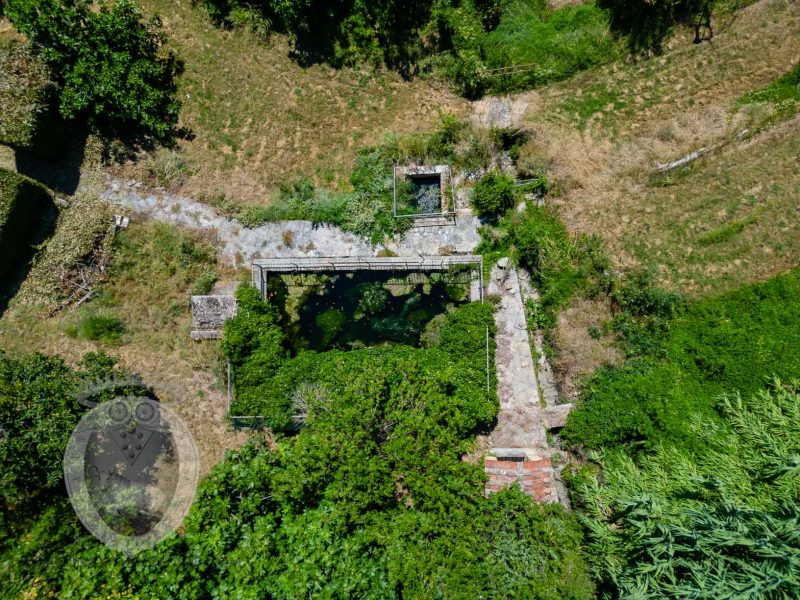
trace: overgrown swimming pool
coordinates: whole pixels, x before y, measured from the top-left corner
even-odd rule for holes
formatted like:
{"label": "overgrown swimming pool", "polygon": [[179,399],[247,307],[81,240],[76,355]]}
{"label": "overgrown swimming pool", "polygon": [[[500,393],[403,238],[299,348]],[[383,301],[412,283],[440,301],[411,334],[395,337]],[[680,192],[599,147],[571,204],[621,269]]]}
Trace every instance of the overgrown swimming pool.
{"label": "overgrown swimming pool", "polygon": [[427,326],[435,327],[434,318],[470,301],[470,271],[453,272],[394,272],[365,270],[345,273],[339,272],[304,274],[283,274],[271,276],[267,284],[268,300],[278,311],[281,322],[293,351],[305,350],[352,349],[386,343],[397,343],[418,346]]}

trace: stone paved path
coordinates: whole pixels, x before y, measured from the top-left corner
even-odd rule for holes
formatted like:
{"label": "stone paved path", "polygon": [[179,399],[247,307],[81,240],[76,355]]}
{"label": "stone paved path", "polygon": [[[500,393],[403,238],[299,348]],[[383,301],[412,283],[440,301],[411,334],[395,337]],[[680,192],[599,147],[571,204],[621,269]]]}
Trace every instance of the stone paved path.
{"label": "stone paved path", "polygon": [[[254,258],[374,256],[382,247],[372,245],[355,235],[343,231],[335,226],[315,225],[309,221],[284,221],[269,223],[248,230],[234,219],[220,215],[210,206],[192,199],[174,195],[161,190],[148,190],[136,182],[116,180],[109,180],[100,195],[105,200],[129,209],[134,215],[196,229],[215,230],[219,238],[221,255],[229,263],[238,266],[248,266]],[[453,224],[436,227],[414,227],[401,240],[388,243],[385,247],[401,256],[432,256],[451,253],[470,253],[481,240],[478,232],[479,220],[467,209],[460,209]],[[291,237],[290,246],[284,242]]]}
{"label": "stone paved path", "polygon": [[533,359],[531,353],[524,307],[520,292],[519,283],[515,269],[501,269],[496,265],[491,272],[487,293],[501,297],[501,304],[495,312],[495,320],[497,328],[496,341],[496,363],[500,409],[497,426],[489,438],[492,448],[517,449],[547,449],[546,433],[542,423],[541,407]]}

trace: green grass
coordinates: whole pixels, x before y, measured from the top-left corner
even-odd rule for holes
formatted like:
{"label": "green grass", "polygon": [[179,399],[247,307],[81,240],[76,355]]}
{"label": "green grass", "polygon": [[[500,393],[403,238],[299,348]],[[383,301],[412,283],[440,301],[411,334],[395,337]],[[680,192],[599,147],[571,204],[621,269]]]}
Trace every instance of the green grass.
{"label": "green grass", "polygon": [[797,217],[800,182],[797,177],[797,157],[800,153],[800,142],[794,126],[784,130],[768,132],[744,149],[738,148],[699,160],[661,182],[661,186],[645,188],[640,201],[630,200],[609,208],[605,218],[626,219],[624,234],[609,243],[614,250],[622,249],[635,257],[641,265],[661,270],[662,283],[693,296],[713,294],[733,289],[743,284],[765,279],[800,263],[800,221]]}
{"label": "green grass", "polygon": [[744,218],[732,221],[697,237],[698,244],[702,246],[708,246],[730,242],[743,232],[750,225],[758,221],[758,214],[754,213]]}
{"label": "green grass", "polygon": [[620,367],[601,368],[586,384],[579,407],[572,414],[562,434],[568,442],[593,448],[638,443],[649,445],[664,438],[680,446],[692,447],[694,442],[689,427],[691,417],[696,413],[711,417],[721,394],[738,392],[749,395],[761,390],[773,376],[787,381],[800,376],[800,268],[760,284],[750,285],[725,295],[696,302],[664,328],[659,328],[649,341],[648,351]]}
{"label": "green grass", "polygon": [[215,276],[215,251],[209,240],[204,240],[167,224],[149,223],[142,225],[133,225],[116,236],[114,247],[114,257],[110,270],[110,282],[105,288],[105,302],[130,318],[132,332],[151,338],[154,344],[161,340],[168,346],[173,346],[176,327],[184,324],[189,312],[188,297],[194,290],[206,291]]}
{"label": "green grass", "polygon": [[774,111],[770,119],[776,121],[788,118],[800,111],[800,62],[787,73],[761,89],[746,94],[739,99],[738,104],[743,105],[757,103],[767,103],[771,105]]}
{"label": "green grass", "polygon": [[[582,99],[587,92],[609,102],[593,107],[596,111],[613,100],[614,109],[592,120],[591,132],[599,138],[607,138],[609,133],[622,138],[632,135],[641,135],[647,127],[668,119],[680,120],[684,115],[700,112],[706,107],[717,106],[726,109],[747,93],[763,86],[796,64],[800,45],[796,33],[800,20],[800,12],[794,4],[782,2],[759,2],[734,14],[728,9],[716,13],[715,36],[712,43],[691,44],[692,34],[690,28],[678,27],[664,54],[648,57],[638,57],[634,60],[616,60],[576,74],[573,78],[542,88],[540,106],[548,108],[531,116],[536,120],[553,122],[577,128],[586,126],[586,112],[591,108],[591,101]],[[576,102],[582,110],[576,112]]]}
{"label": "green grass", "polygon": [[494,94],[531,88],[566,78],[599,64],[607,63],[622,55],[621,47],[610,34],[606,14],[592,3],[564,7],[549,11],[543,3],[515,1],[505,7],[498,27],[485,36],[482,45],[486,66],[490,69],[519,65],[529,65],[525,72],[490,76],[489,88]]}
{"label": "green grass", "polygon": [[579,129],[584,129],[590,119],[607,124],[611,123],[615,117],[615,112],[625,108],[626,104],[618,90],[600,85],[594,85],[582,89],[580,94],[566,99],[559,108],[572,116]]}

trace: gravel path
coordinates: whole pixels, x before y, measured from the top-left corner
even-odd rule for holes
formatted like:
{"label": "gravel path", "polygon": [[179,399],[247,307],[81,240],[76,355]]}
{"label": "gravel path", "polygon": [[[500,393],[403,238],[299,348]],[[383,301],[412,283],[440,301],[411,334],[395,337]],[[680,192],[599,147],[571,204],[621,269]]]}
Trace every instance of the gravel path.
{"label": "gravel path", "polygon": [[[149,190],[136,181],[109,180],[100,195],[105,200],[128,209],[134,217],[153,219],[195,229],[214,230],[217,234],[223,259],[236,266],[248,266],[253,258],[374,256],[382,247],[372,245],[357,236],[330,225],[316,225],[309,221],[284,221],[269,223],[250,229],[244,227],[235,220],[219,214],[210,206],[192,199],[171,194],[163,190]],[[390,242],[385,247],[401,256],[431,256],[453,253],[471,253],[480,241],[478,230],[480,223],[469,209],[460,209],[453,224],[417,227],[407,232],[402,240]]]}

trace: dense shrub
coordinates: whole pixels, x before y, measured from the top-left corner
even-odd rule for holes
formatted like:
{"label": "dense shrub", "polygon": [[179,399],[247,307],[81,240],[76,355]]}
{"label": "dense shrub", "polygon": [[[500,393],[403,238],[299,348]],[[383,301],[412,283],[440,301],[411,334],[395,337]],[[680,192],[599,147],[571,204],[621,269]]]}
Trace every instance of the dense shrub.
{"label": "dense shrub", "polygon": [[60,114],[67,120],[84,120],[111,135],[140,135],[162,141],[168,140],[174,135],[180,104],[177,99],[175,78],[181,69],[175,54],[163,50],[164,40],[160,20],[155,17],[145,20],[141,10],[130,0],[118,0],[112,3],[101,2],[97,11],[90,0],[7,0],[5,14],[19,31],[28,36],[33,46],[51,68],[59,88],[58,99]]}
{"label": "dense shrub", "polygon": [[490,354],[493,343],[493,329],[492,308],[489,304],[473,303],[465,305],[448,314],[434,344],[426,349],[414,349],[401,345],[343,352],[332,351],[322,353],[302,352],[290,360],[284,348],[283,332],[271,307],[260,300],[258,290],[249,286],[241,286],[237,292],[239,311],[236,317],[226,323],[223,347],[235,369],[236,399],[231,412],[238,415],[259,415],[265,417],[265,424],[275,431],[291,432],[305,421],[307,395],[315,397],[327,389],[326,394],[341,394],[340,374],[366,368],[391,370],[395,360],[405,357],[411,357],[447,378],[452,404],[461,407],[465,431],[490,423],[496,411],[494,369],[490,368],[489,380],[486,373],[485,354],[487,326],[489,330]]}
{"label": "dense shrub", "polygon": [[284,335],[273,308],[261,300],[259,291],[252,286],[243,284],[235,291],[238,307],[237,315],[226,322],[222,347],[234,370],[234,380],[236,391],[236,402],[233,413],[249,415],[262,415],[266,417],[268,426],[279,431],[291,428],[291,416],[286,414],[286,406],[282,403],[265,403],[264,398],[269,389],[263,385],[269,381],[288,356],[285,346]]}
{"label": "dense shrub", "polygon": [[61,148],[58,137],[59,130],[51,115],[54,86],[50,78],[50,72],[43,60],[32,53],[30,47],[17,41],[0,46],[0,106],[4,107],[0,117],[0,143],[5,144],[50,158]]}
{"label": "dense shrub", "polygon": [[473,193],[473,204],[480,215],[495,218],[501,215],[514,206],[516,196],[514,188],[514,182],[512,178],[498,171],[491,171],[481,178],[475,186]]}
{"label": "dense shrub", "polygon": [[569,234],[557,215],[551,208],[528,205],[525,212],[512,214],[500,225],[505,234],[494,246],[505,247],[505,251],[511,253],[518,264],[530,272],[532,281],[539,292],[540,298],[538,324],[545,328],[553,327],[555,320],[555,313],[566,305],[578,292],[590,298],[607,291],[611,288],[610,262],[599,239],[591,236],[574,237]]}
{"label": "dense shrub", "polygon": [[745,399],[732,395],[721,402],[722,421],[703,419],[692,422],[691,434],[699,439],[703,451],[691,453],[681,446],[661,445],[635,461],[621,451],[611,450],[601,459],[602,475],[581,473],[574,479],[575,499],[588,535],[588,552],[596,579],[609,597],[775,598],[793,596],[800,587],[800,541],[796,535],[800,521],[797,491],[798,480],[797,457],[800,453],[800,397],[796,386],[778,386]]}
{"label": "dense shrub", "polygon": [[[0,596],[13,596],[32,587],[50,596],[163,596],[165,588],[179,598],[213,598],[233,592],[244,597],[418,598],[445,597],[591,598],[592,589],[580,551],[581,535],[574,517],[558,506],[538,505],[516,488],[484,498],[482,468],[461,458],[472,447],[475,419],[491,419],[498,407],[480,417],[468,403],[454,401],[445,351],[395,347],[312,355],[302,364],[313,387],[300,388],[305,424],[296,436],[280,440],[274,452],[254,441],[228,456],[204,479],[182,531],[131,560],[104,547],[74,525],[75,515],[56,506],[34,514],[20,525],[0,530],[0,560],[8,575],[0,580]],[[468,331],[462,340],[455,332],[447,344],[462,351],[473,344]]]}
{"label": "dense shrub", "polygon": [[[85,355],[77,371],[71,369],[59,358],[35,353],[17,360],[0,351],[0,462],[0,505],[15,506],[26,512],[26,506],[18,504],[35,498],[42,504],[46,503],[48,496],[63,494],[63,455],[67,441],[84,409],[76,399],[80,384],[110,376],[114,370],[115,360],[101,354],[91,353]],[[0,539],[4,523],[0,517]]]}
{"label": "dense shrub", "polygon": [[[746,396],[755,393],[772,374],[784,379],[795,378],[800,370],[800,360],[795,353],[786,351],[800,344],[800,301],[800,271],[796,270],[766,282],[748,286],[720,297],[698,301],[670,321],[663,322],[648,335],[647,329],[638,331],[647,337],[646,343],[639,341],[637,347],[647,352],[622,366],[599,369],[588,381],[582,394],[580,405],[572,412],[562,435],[568,442],[593,448],[610,447],[633,443],[648,445],[664,439],[681,446],[693,446],[695,437],[689,429],[688,415],[699,414],[711,417],[719,394],[739,391]],[[668,302],[665,306],[670,312],[672,305]]]}
{"label": "dense shrub", "polygon": [[0,256],[4,257],[0,263],[0,280],[4,280],[22,267],[22,262],[27,262],[32,256],[32,245],[38,241],[37,237],[46,221],[52,220],[55,209],[52,199],[46,189],[26,177],[0,168]]}

